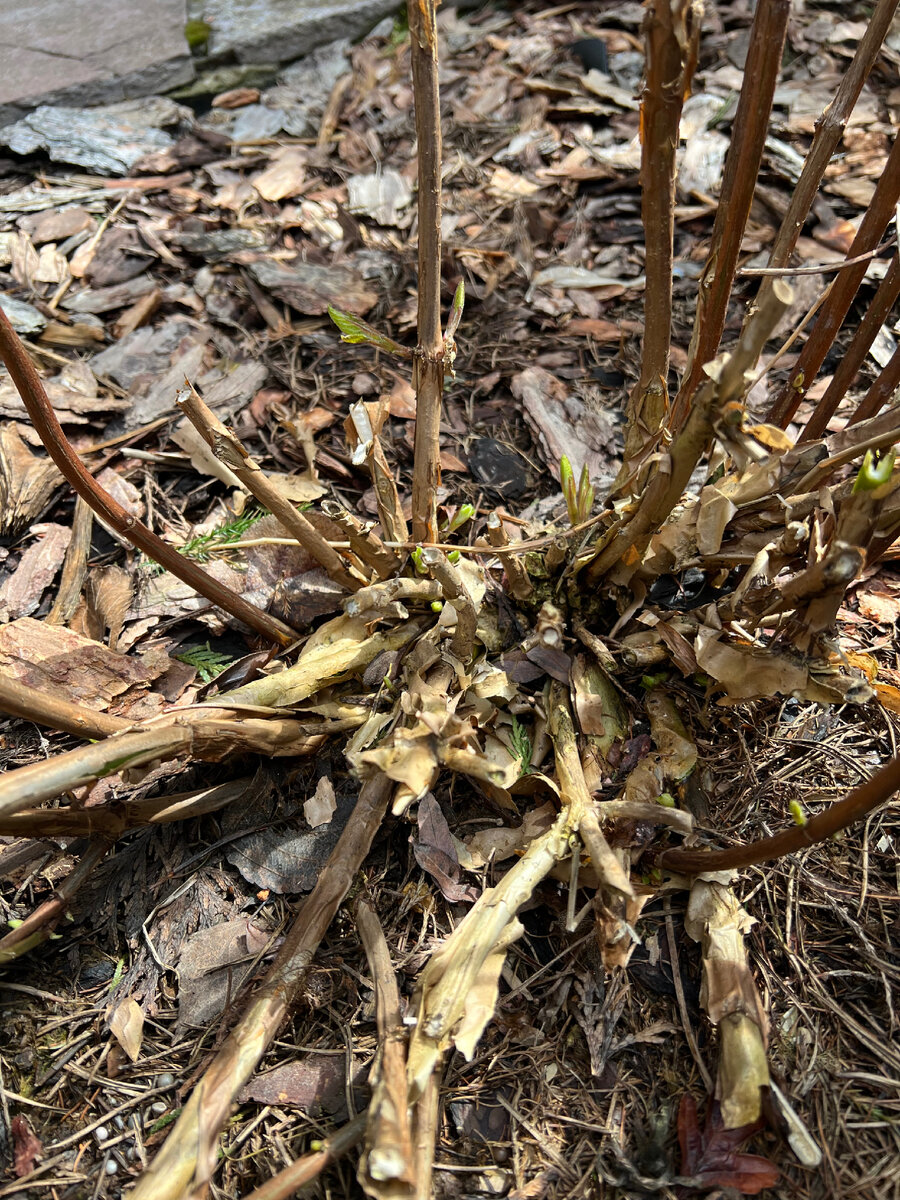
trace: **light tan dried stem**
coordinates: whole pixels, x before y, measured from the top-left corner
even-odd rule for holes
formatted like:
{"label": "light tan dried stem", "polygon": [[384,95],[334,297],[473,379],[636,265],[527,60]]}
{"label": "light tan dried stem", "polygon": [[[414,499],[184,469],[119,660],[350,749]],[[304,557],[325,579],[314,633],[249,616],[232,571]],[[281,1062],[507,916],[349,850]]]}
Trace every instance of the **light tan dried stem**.
{"label": "light tan dried stem", "polygon": [[437,494],[440,483],[440,458],[439,431],[445,364],[440,312],[441,262],[441,172],[442,144],[438,79],[438,48],[435,0],[408,0],[408,7],[417,143],[418,181],[418,342],[414,360],[414,385],[416,393],[416,419],[412,505],[412,540],[422,543],[437,541]]}
{"label": "light tan dried stem", "polygon": [[707,262],[701,277],[693,332],[684,376],[673,407],[670,424],[673,430],[681,430],[703,376],[703,368],[716,354],[722,334],[733,287],[739,252],[758,177],[775,87],[779,73],[791,0],[758,0],[751,29],[743,83],[735,116]]}
{"label": "light tan dried stem", "polygon": [[77,865],[55,889],[52,898],[44,902],[17,927],[0,939],[0,964],[8,963],[21,956],[49,938],[56,923],[62,918],[78,890],[88,880],[113,844],[110,839],[101,837],[95,840],[88,848]]}
{"label": "light tan dried stem", "polygon": [[123,718],[117,717],[70,702],[59,696],[44,692],[21,683],[11,678],[0,675],[0,712],[81,737],[100,739],[129,728],[132,723]]}
{"label": "light tan dried stem", "polygon": [[898,756],[840,801],[831,805],[805,823],[752,843],[723,850],[672,849],[663,852],[658,859],[659,868],[678,874],[691,875],[740,868],[775,859],[807,848],[825,840],[841,830],[862,819],[900,789],[900,756]]}
{"label": "light tan dried stem", "polygon": [[71,807],[25,810],[0,818],[0,835],[38,838],[83,836],[117,838],[129,830],[153,824],[161,824],[184,820],[218,810],[246,794],[251,784],[251,779],[238,779],[212,788],[133,801],[126,800],[113,806]]}
{"label": "light tan dried stem", "polygon": [[247,1082],[301,994],[315,954],[371,846],[385,813],[393,784],[381,774],[363,783],[355,808],[336,845],[320,873],[314,889],[304,903],[261,988],[250,999],[243,1014],[186,1103],[165,1144],[131,1193],[131,1200],[177,1200],[204,1195],[216,1165],[218,1140],[239,1091]]}
{"label": "light tan dried stem", "polygon": [[572,829],[580,834],[603,886],[629,896],[634,894],[630,881],[601,830],[591,795],[587,787],[578,748],[573,720],[566,689],[555,680],[551,685],[548,704],[548,722],[555,753],[556,770],[561,796],[569,811],[569,819]]}
{"label": "light tan dried stem", "polygon": [[415,1137],[415,1200],[433,1200],[434,1194],[432,1186],[435,1150],[437,1139],[440,1093],[440,1074],[436,1070],[428,1079],[422,1092],[416,1101],[414,1115]]}
{"label": "light tan dried stem", "polygon": [[358,1178],[365,1191],[376,1200],[404,1200],[411,1195],[415,1176],[407,1091],[406,1034],[403,1024],[398,986],[385,936],[374,908],[365,898],[359,898],[354,911],[374,986],[377,1030],[379,1042],[378,1055],[370,1080],[372,1091],[366,1130],[366,1149],[359,1166]]}
{"label": "light tan dried stem", "polygon": [[302,1195],[306,1185],[314,1182],[328,1165],[337,1161],[355,1147],[363,1139],[367,1115],[362,1114],[345,1125],[323,1143],[321,1149],[312,1152],[295,1161],[264,1184],[250,1192],[244,1200],[286,1200],[295,1195]]}
{"label": "light tan dried stem", "polygon": [[495,510],[488,515],[486,527],[488,541],[495,549],[506,574],[511,594],[519,601],[527,601],[533,593],[533,585],[526,569],[513,554],[508,552],[510,541],[499,514]]}
{"label": "light tan dried stem", "polygon": [[388,549],[372,529],[367,528],[362,521],[336,501],[326,499],[322,504],[322,511],[340,527],[346,536],[353,551],[375,574],[379,580],[389,579],[399,570],[401,563],[399,556],[392,550]]}
{"label": "light tan dried stem", "polygon": [[[866,272],[868,263],[862,262],[837,274],[831,285],[828,297],[798,358],[772,404],[768,418],[771,423],[784,427],[789,423],[806,395],[838,333]],[[884,170],[877,180],[874,193],[847,254],[848,258],[860,255],[878,244],[895,212],[900,193],[900,137],[895,139]]]}
{"label": "light tan dried stem", "polygon": [[627,478],[649,444],[653,444],[669,409],[667,384],[672,314],[672,273],[676,160],[681,112],[696,65],[700,27],[699,5],[693,0],[651,0],[645,12],[644,33],[646,52],[645,81],[641,96],[641,203],[645,246],[644,333],[642,344],[640,376],[628,399],[623,467],[619,479]]}
{"label": "light tan dried stem", "polygon": [[103,741],[60,754],[53,758],[24,766],[0,776],[0,818],[123,770],[169,761],[185,756],[217,762],[233,753],[259,753],[271,756],[300,756],[321,745],[321,739],[310,735],[306,723],[277,716],[264,719],[237,714],[226,708],[220,710],[211,706],[199,706],[162,719],[162,723],[154,723],[112,734]]}
{"label": "light tan dried stem", "polygon": [[66,552],[57,593],[52,608],[45,619],[49,625],[65,625],[76,611],[87,570],[87,563],[91,545],[93,518],[92,510],[83,497],[79,495],[76,499],[72,525],[72,537]]}
{"label": "light tan dried stem", "polygon": [[269,480],[259,466],[249,455],[237,437],[215,416],[190,383],[176,396],[176,404],[207,443],[217,459],[227,466],[256,499],[277,518],[285,529],[325,570],[334,581],[352,591],[366,582],[351,574],[341,557],[300,511],[296,509]]}
{"label": "light tan dried stem", "polygon": [[456,611],[457,620],[450,644],[451,653],[464,664],[468,664],[473,656],[477,622],[477,615],[472,598],[460,575],[442,552],[432,547],[424,547],[422,554],[422,562],[430,571],[441,587],[445,597]]}
{"label": "light tan dried stem", "polygon": [[[889,29],[899,0],[878,0],[851,62],[843,75],[836,95],[816,122],[814,137],[770,254],[768,267],[774,269],[786,267],[811,208],[826,168],[843,135],[847,120],[856,103]],[[771,285],[770,278],[764,278],[758,291],[754,307],[764,302]]]}
{"label": "light tan dried stem", "polygon": [[757,310],[733,351],[708,366],[709,379],[699,390],[671,447],[645,488],[634,516],[614,534],[587,569],[587,581],[594,586],[617,564],[624,560],[631,575],[640,566],[640,559],[651,537],[661,526],[680,499],[701,456],[709,444],[717,416],[731,401],[742,401],[750,385],[748,373],[758,359],[760,350],[791,302],[793,292],[783,280],[777,280],[767,298],[765,306]]}
{"label": "light tan dried stem", "polygon": [[0,309],[0,352],[32,422],[48,454],[74,489],[114,531],[206,598],[274,643],[285,646],[296,640],[296,633],[282,622],[264,613],[202,570],[198,565],[180,554],[129,513],[100,487],[69,444],[52,408],[40,378],[5,314]]}
{"label": "light tan dried stem", "polygon": [[[900,255],[895,253],[887,273],[878,288],[846,351],[840,360],[831,382],[820,400],[801,434],[800,441],[816,440],[824,435],[829,421],[855,378],[875,339],[885,322],[900,292]],[[853,420],[862,420],[858,408]]]}

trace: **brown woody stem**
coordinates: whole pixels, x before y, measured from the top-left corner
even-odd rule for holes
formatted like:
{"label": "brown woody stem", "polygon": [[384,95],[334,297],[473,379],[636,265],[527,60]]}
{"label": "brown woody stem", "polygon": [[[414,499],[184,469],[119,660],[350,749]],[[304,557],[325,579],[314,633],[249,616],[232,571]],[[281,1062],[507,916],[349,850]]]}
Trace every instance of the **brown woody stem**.
{"label": "brown woody stem", "polygon": [[99,486],[70,445],[56,417],[39,376],[5,314],[0,309],[0,354],[21,397],[31,420],[48,454],[74,489],[114,531],[206,598],[271,641],[284,646],[291,644],[298,636],[287,625],[265,613],[213,578],[194,562],[184,557],[129,513]]}

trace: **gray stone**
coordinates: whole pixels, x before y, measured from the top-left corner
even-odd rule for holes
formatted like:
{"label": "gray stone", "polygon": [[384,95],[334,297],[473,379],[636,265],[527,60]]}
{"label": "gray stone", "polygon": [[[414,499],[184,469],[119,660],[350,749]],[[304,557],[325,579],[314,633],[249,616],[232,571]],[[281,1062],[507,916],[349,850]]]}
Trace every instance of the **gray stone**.
{"label": "gray stone", "polygon": [[9,2],[0,5],[0,127],[7,125],[38,105],[83,105],[105,103],[152,94],[187,83],[193,78],[194,69],[184,33],[186,18],[186,0],[155,0],[142,4],[119,0],[28,0],[27,4]]}
{"label": "gray stone", "polygon": [[396,0],[327,0],[311,3],[307,0],[204,0],[202,7],[203,16],[212,28],[207,49],[212,57],[233,53],[239,62],[289,62],[307,55],[316,48],[339,38],[356,38],[369,32],[380,19],[397,8]]}
{"label": "gray stone", "polygon": [[126,176],[136,162],[152,152],[170,148],[176,140],[163,129],[190,118],[190,111],[164,97],[154,96],[88,109],[42,106],[14,124],[0,131],[0,141],[16,153],[25,154],[44,149],[53,160],[82,165],[103,174]]}
{"label": "gray stone", "polygon": [[0,293],[0,305],[15,331],[19,333],[28,334],[40,332],[47,325],[47,320],[39,310],[32,305]]}

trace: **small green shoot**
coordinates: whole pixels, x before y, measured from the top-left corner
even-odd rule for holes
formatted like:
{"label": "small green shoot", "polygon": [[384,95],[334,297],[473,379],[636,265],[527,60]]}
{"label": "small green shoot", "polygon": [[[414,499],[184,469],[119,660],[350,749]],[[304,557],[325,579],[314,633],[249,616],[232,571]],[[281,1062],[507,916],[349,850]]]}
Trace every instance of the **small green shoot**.
{"label": "small green shoot", "polygon": [[352,344],[366,343],[393,355],[405,358],[412,358],[412,351],[380,332],[361,318],[328,305],[328,314],[340,332],[342,341]]}
{"label": "small green shoot", "polygon": [[234,661],[232,657],[213,651],[208,642],[203,646],[190,646],[181,653],[174,656],[175,659],[195,668],[202,683],[209,683]]}
{"label": "small green shoot", "polygon": [[677,807],[677,803],[674,797],[668,792],[662,792],[657,798],[657,803],[662,806],[668,808],[673,808]]}
{"label": "small green shoot", "polygon": [[791,800],[789,804],[789,810],[795,825],[802,827],[808,823],[808,819],[802,806],[797,800]]}
{"label": "small green shoot", "polygon": [[892,449],[881,457],[874,451],[870,449],[866,453],[852,489],[853,493],[857,493],[875,490],[888,482],[892,473],[896,455],[896,451]]}
{"label": "small green shoot", "polygon": [[423,562],[423,548],[417,545],[412,551],[410,555],[417,575],[426,576],[428,573],[428,569]]}
{"label": "small green shoot", "polygon": [[448,553],[447,558],[448,562],[454,565],[458,564],[460,560],[460,552],[457,550],[453,550]]}
{"label": "small green shoot", "polygon": [[433,612],[438,613],[442,612],[443,606],[443,601],[439,600],[435,600],[431,602],[430,608]]}
{"label": "small green shoot", "polygon": [[532,754],[532,742],[527,730],[513,713],[512,717],[511,738],[514,753],[519,758],[521,765],[521,775],[529,774],[532,770],[530,763]]}
{"label": "small green shoot", "polygon": [[669,672],[665,670],[659,672],[643,675],[641,679],[641,685],[644,689],[649,691],[658,686],[669,678]]}
{"label": "small green shoot", "polygon": [[581,524],[589,518],[593,507],[595,495],[593,486],[590,481],[587,464],[583,465],[577,488],[575,484],[574,472],[568,457],[564,455],[560,461],[560,479],[561,487],[566,503],[570,524],[574,527]]}
{"label": "small green shoot", "polygon": [[469,503],[464,503],[459,508],[449,524],[448,533],[452,533],[456,531],[471,520],[475,514],[475,509],[473,505]]}

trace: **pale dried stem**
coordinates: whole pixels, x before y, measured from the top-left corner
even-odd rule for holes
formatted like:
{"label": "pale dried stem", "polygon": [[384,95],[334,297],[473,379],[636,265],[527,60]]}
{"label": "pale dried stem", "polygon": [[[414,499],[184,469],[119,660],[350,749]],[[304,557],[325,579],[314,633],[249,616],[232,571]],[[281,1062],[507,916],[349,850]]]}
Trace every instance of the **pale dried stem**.
{"label": "pale dried stem", "polygon": [[775,87],[779,73],[790,6],[789,0],[758,0],[750,33],[748,53],[738,107],[732,126],[732,133],[706,266],[700,281],[696,314],[686,370],[672,410],[671,429],[678,430],[683,425],[703,375],[703,367],[713,359],[718,349],[732,292],[739,253],[758,177]]}
{"label": "pale dried stem", "polygon": [[507,549],[510,545],[509,537],[496,510],[488,515],[486,530],[488,540],[497,553],[498,557],[506,573],[511,594],[519,601],[527,601],[533,593],[533,585],[523,564]]}
{"label": "pale dried stem", "polygon": [[382,774],[363,783],[355,809],[288,934],[261,988],[249,1001],[241,1019],[229,1035],[185,1105],[164,1146],[131,1192],[131,1200],[177,1200],[206,1188],[216,1164],[218,1139],[237,1097],[301,995],[314,956],[370,848],[383,819],[393,784]]}
{"label": "pale dried stem", "polygon": [[415,1200],[433,1200],[434,1194],[432,1186],[435,1148],[437,1138],[440,1092],[439,1081],[439,1072],[435,1071],[428,1079],[424,1089],[415,1104],[414,1116],[415,1138]]}
{"label": "pale dried stem", "polygon": [[133,722],[70,702],[60,696],[41,691],[11,678],[0,675],[0,712],[81,737],[101,739],[131,727]]}
{"label": "pale dried stem", "polygon": [[407,1091],[406,1033],[403,1025],[399,990],[386,939],[374,907],[361,897],[355,905],[355,916],[374,985],[379,1054],[370,1077],[372,1096],[369,1106],[366,1136],[366,1151],[359,1168],[359,1178],[367,1193],[382,1200],[399,1200],[410,1195],[415,1173]]}
{"label": "pale dried stem", "polygon": [[0,353],[37,432],[50,457],[73,488],[114,531],[206,598],[274,643],[286,646],[296,640],[296,633],[282,622],[264,613],[202,570],[198,565],[180,554],[129,513],[98,485],[69,443],[50,404],[41,380],[4,312],[0,309]]}
{"label": "pale dried stem", "polygon": [[468,663],[473,655],[477,624],[477,614],[471,597],[460,575],[442,552],[432,547],[423,548],[422,560],[441,587],[445,597],[457,612],[457,622],[450,643],[451,653],[464,664]]}
{"label": "pale dried stem", "polygon": [[229,468],[260,504],[274,515],[286,530],[325,570],[334,581],[352,591],[365,582],[351,574],[341,557],[303,515],[276,488],[234,435],[207,406],[192,385],[176,396],[176,403],[211,449],[217,459]]}
{"label": "pale dried stem", "polygon": [[322,504],[322,511],[340,527],[347,537],[350,547],[362,562],[369,566],[380,580],[388,579],[399,570],[401,563],[399,556],[393,551],[387,548],[379,537],[353,514],[336,501],[326,499]]}
{"label": "pale dried stem", "polygon": [[416,393],[416,419],[412,505],[412,540],[422,543],[437,541],[437,494],[440,483],[440,459],[439,430],[445,365],[440,310],[441,266],[441,172],[442,144],[438,79],[438,49],[435,0],[408,0],[408,7],[417,143],[418,179],[418,342],[414,363],[414,385]]}

